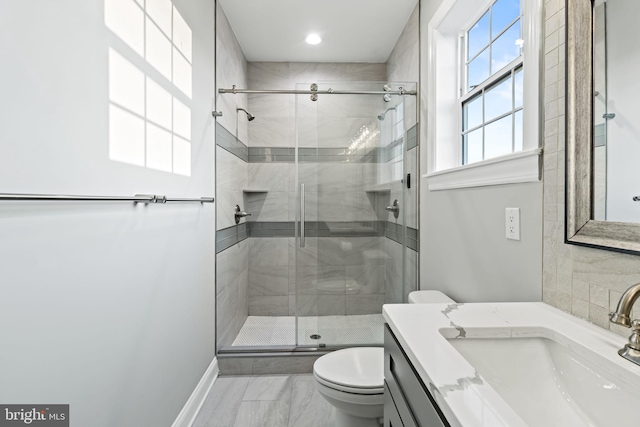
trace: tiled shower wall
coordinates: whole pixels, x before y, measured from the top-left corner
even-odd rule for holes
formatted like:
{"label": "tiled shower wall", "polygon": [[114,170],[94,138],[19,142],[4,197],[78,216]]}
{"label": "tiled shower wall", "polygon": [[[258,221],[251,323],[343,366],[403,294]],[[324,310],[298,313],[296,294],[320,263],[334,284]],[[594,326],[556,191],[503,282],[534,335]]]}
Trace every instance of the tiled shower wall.
{"label": "tiled shower wall", "polygon": [[[388,255],[386,266],[387,302],[405,302],[409,292],[417,289],[418,272],[417,231],[419,226],[418,221],[418,201],[420,177],[418,167],[419,151],[417,139],[419,132],[415,132],[415,138],[411,133],[405,142],[404,165],[405,179],[409,173],[411,189],[406,187],[405,183],[394,183],[391,195],[391,200],[403,197],[405,213],[396,220],[389,213],[388,220],[402,226],[403,217],[407,227],[407,238],[415,237],[417,246],[409,245],[404,247],[397,241],[390,239],[385,239],[385,251]],[[402,82],[418,82],[419,78],[419,7],[416,6],[387,62],[387,81]],[[405,102],[405,112],[417,112],[417,97],[406,97]],[[410,129],[417,124],[417,114],[405,114],[405,129]],[[404,249],[405,255],[405,263],[404,268],[405,274],[403,289],[391,284],[402,282],[402,253]]]}
{"label": "tiled shower wall", "polygon": [[[596,249],[564,244],[564,207],[565,137],[565,48],[565,0],[547,0],[544,5],[546,21],[544,51],[545,76],[544,83],[545,128],[544,135],[544,233],[543,256],[543,301],[591,322],[606,329],[610,329],[624,336],[629,335],[629,330],[610,323],[607,315],[616,305],[622,293],[630,286],[640,281],[640,257]],[[636,308],[635,317],[640,314]]]}
{"label": "tiled shower wall", "polygon": [[[216,119],[216,213],[217,217],[216,248],[216,292],[217,314],[217,340],[218,348],[231,344],[247,318],[248,312],[248,245],[235,227],[233,209],[236,204],[242,205],[243,190],[247,185],[248,165],[246,155],[246,146],[240,141],[246,141],[248,137],[247,121],[244,114],[240,117],[235,112],[236,107],[246,107],[247,95],[216,95],[216,109],[223,112],[223,116]],[[246,85],[247,65],[245,58],[219,2],[217,2],[216,25],[216,45],[217,53],[216,82],[217,88],[227,88],[234,84],[241,86]],[[228,246],[225,251],[221,249]]]}
{"label": "tiled shower wall", "polygon": [[[380,99],[380,105],[355,97],[321,96],[317,102],[311,102],[307,96],[275,95],[249,95],[250,112],[257,117],[249,126],[249,188],[268,192],[247,194],[245,198],[247,210],[253,214],[248,221],[260,224],[261,230],[251,230],[249,266],[249,314],[255,315],[333,315],[379,313],[384,302],[384,254],[379,222],[386,214],[384,207],[389,200],[381,200],[375,192],[365,192],[376,185],[382,151],[377,150],[379,139],[372,140],[370,145],[349,154],[344,150],[361,127],[366,126],[373,131],[378,125],[376,117],[385,107]],[[249,63],[249,87],[255,89],[296,89],[296,83],[305,82],[325,82],[384,81],[386,77],[386,64],[379,64]],[[294,155],[297,112],[300,150],[299,178],[306,186],[306,219],[308,226],[317,227],[306,240],[306,247],[298,252],[300,269],[297,281],[295,275],[295,244],[293,223],[299,210],[296,189]]]}

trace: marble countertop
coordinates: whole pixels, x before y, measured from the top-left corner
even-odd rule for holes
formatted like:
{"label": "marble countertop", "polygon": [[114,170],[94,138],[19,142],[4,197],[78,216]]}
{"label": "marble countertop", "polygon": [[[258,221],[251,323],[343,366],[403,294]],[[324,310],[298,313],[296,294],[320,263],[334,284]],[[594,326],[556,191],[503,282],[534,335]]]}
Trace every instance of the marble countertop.
{"label": "marble countertop", "polygon": [[448,341],[448,339],[480,337],[488,338],[545,337],[577,343],[610,361],[616,366],[640,376],[640,368],[618,356],[617,351],[627,342],[624,338],[542,303],[478,303],[474,304],[388,304],[383,306],[383,316],[433,397],[452,426],[483,426],[492,427],[507,426],[514,427],[527,425],[519,416]]}

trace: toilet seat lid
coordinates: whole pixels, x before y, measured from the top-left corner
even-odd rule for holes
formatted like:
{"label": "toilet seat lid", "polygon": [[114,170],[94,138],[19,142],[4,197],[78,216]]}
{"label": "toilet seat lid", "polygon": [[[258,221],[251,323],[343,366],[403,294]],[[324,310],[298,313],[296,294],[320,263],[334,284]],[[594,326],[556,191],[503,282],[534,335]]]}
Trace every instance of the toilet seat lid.
{"label": "toilet seat lid", "polygon": [[329,383],[351,388],[360,389],[382,389],[384,381],[384,349],[381,347],[358,347],[334,351],[319,358],[314,364],[314,371],[315,375]]}

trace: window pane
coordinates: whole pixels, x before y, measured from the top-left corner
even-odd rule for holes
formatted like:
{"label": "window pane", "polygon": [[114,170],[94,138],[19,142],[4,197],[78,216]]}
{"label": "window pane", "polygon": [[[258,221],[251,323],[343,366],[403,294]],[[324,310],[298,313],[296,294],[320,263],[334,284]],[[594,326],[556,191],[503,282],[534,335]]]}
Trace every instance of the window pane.
{"label": "window pane", "polygon": [[497,83],[485,92],[485,121],[490,120],[500,115],[512,110],[512,82],[510,74],[507,78]]}
{"label": "window pane", "polygon": [[521,47],[520,32],[520,20],[518,20],[502,35],[492,44],[491,73],[494,73],[502,68],[518,57],[520,56]]}
{"label": "window pane", "polygon": [[481,83],[489,77],[489,50],[488,48],[472,61],[468,66],[468,86],[467,91],[472,89]]}
{"label": "window pane", "polygon": [[466,158],[464,163],[468,164],[483,160],[483,129],[481,128],[467,134],[463,137],[465,156]]}
{"label": "window pane", "polygon": [[492,6],[492,26],[491,37],[493,39],[520,15],[520,0],[499,0]]}
{"label": "window pane", "polygon": [[463,131],[468,129],[473,128],[483,123],[482,112],[482,95],[479,95],[466,102],[463,106]]}
{"label": "window pane", "polygon": [[514,121],[515,119],[514,128],[514,151],[523,151],[523,111],[521,110],[517,112],[516,111]]}
{"label": "window pane", "polygon": [[515,86],[514,90],[515,94],[515,108],[521,107],[523,104],[523,69],[521,68],[515,72]]}
{"label": "window pane", "polygon": [[490,40],[489,35],[489,11],[469,30],[467,39],[468,41],[468,55],[467,60],[472,58],[483,48],[488,45]]}
{"label": "window pane", "polygon": [[512,116],[510,115],[490,124],[485,127],[485,159],[512,153]]}

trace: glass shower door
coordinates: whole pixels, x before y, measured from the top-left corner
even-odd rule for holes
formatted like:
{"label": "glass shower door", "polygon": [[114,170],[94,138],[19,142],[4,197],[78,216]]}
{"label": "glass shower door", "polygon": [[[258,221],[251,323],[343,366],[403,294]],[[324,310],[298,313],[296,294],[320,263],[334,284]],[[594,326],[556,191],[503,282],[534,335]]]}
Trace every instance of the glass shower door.
{"label": "glass shower door", "polygon": [[[359,345],[381,345],[383,335],[382,304],[405,300],[403,243],[405,234],[403,188],[405,141],[405,96],[391,96],[387,102],[382,95],[319,95],[315,102],[307,95],[296,95],[296,184],[295,206],[296,214],[295,267],[297,343],[301,347],[339,347]],[[318,83],[319,90],[352,91],[382,91],[384,83],[351,82],[347,83]],[[299,84],[297,90],[308,90],[311,84]],[[395,91],[400,85],[391,85]]]}

